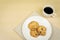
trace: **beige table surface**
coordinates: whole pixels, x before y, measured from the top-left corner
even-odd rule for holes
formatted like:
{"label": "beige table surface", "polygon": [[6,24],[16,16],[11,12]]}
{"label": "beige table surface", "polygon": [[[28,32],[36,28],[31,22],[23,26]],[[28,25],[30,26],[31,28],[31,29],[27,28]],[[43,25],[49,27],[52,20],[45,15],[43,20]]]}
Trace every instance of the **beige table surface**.
{"label": "beige table surface", "polygon": [[38,11],[39,13],[39,15],[44,16],[40,14],[43,14],[43,9],[42,11],[43,7],[43,6],[48,5],[52,5],[55,9],[56,16],[54,17],[44,17],[49,20],[53,26],[53,33],[50,40],[60,40],[60,0],[0,0],[0,40],[22,40],[22,38],[20,38],[20,36],[14,31],[12,30],[19,25],[25,18],[32,14],[33,11]]}

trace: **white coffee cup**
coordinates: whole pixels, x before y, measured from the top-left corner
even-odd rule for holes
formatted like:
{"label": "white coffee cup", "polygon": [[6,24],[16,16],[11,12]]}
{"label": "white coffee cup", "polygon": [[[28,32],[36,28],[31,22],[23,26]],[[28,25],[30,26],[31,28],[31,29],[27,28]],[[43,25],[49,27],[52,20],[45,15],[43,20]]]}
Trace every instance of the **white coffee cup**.
{"label": "white coffee cup", "polygon": [[[43,12],[44,16],[50,17],[54,17],[56,14],[55,15],[55,10],[53,6],[49,5],[45,5],[43,8]],[[48,8],[47,7],[51,8],[53,12],[50,14],[51,13],[46,13],[44,10],[44,8]]]}

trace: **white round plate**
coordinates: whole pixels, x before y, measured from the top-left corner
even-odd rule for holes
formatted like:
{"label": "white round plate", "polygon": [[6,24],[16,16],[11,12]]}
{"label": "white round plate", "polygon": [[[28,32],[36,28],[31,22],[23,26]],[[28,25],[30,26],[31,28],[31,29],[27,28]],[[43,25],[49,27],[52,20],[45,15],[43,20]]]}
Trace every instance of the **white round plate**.
{"label": "white round plate", "polygon": [[[48,40],[50,37],[52,33],[52,29],[51,24],[48,22],[49,21],[44,18],[40,16],[32,16],[30,17],[26,20],[25,21],[23,24],[22,29],[23,36],[24,36],[26,40]],[[35,38],[30,35],[30,31],[28,27],[28,25],[31,21],[35,21],[39,23],[39,25],[44,25],[46,28],[47,29],[46,34],[45,36],[39,36],[36,38]]]}

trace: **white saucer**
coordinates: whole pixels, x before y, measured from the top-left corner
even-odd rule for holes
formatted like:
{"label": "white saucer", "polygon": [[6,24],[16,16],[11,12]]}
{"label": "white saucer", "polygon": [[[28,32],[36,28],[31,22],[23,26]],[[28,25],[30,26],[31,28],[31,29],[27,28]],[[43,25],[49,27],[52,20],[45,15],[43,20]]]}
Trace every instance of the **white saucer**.
{"label": "white saucer", "polygon": [[[22,30],[23,36],[24,36],[26,40],[48,40],[51,36],[52,32],[52,28],[50,23],[48,22],[49,21],[44,18],[40,16],[32,16],[25,20],[24,24],[23,22]],[[45,36],[40,36],[36,38],[35,38],[30,35],[30,31],[28,27],[28,24],[32,21],[37,21],[40,25],[44,25],[46,28],[47,29],[46,34]]]}

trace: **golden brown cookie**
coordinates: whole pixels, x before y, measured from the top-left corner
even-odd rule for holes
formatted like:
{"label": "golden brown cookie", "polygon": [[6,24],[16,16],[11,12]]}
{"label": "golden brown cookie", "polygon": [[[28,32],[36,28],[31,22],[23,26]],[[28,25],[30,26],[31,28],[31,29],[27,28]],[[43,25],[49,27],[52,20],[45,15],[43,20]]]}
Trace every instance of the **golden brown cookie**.
{"label": "golden brown cookie", "polygon": [[43,26],[39,26],[37,30],[38,33],[43,36],[44,35],[46,34],[46,28]]}
{"label": "golden brown cookie", "polygon": [[30,31],[30,35],[33,37],[38,37],[39,35],[37,31],[35,29],[34,31]]}
{"label": "golden brown cookie", "polygon": [[39,24],[35,21],[33,21],[29,23],[28,26],[30,30],[34,30],[38,28]]}

